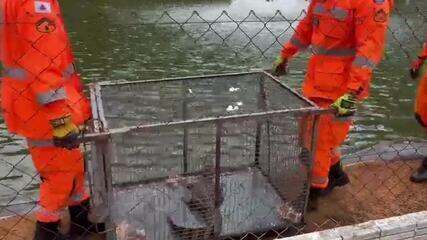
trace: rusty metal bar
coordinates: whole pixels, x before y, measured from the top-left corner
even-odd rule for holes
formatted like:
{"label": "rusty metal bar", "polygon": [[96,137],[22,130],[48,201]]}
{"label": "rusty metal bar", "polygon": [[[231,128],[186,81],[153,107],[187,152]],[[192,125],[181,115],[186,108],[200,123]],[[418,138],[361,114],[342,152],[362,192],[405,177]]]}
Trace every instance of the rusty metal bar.
{"label": "rusty metal bar", "polygon": [[[221,142],[223,131],[223,124],[221,121],[217,121],[216,124],[216,145],[215,152],[214,173],[214,183],[215,187],[214,188],[215,192],[214,197],[214,206],[215,210],[220,208],[222,198],[221,187],[221,148],[222,142]],[[222,227],[217,225],[220,224],[217,220],[219,217],[218,215],[217,217],[218,211],[214,211],[214,232],[219,232],[221,228]]]}
{"label": "rusty metal bar", "polygon": [[103,105],[102,98],[101,88],[100,84],[95,84],[94,86],[95,90],[95,94],[98,107],[98,109],[99,119],[101,123],[102,131],[106,131],[108,128],[108,123],[105,117]]}
{"label": "rusty metal bar", "polygon": [[[106,217],[108,214],[106,207],[107,203],[107,190],[105,187],[106,178],[105,173],[105,168],[103,158],[103,148],[101,142],[99,140],[91,142],[91,160],[86,159],[86,164],[89,177],[89,183],[91,187],[91,201],[93,212],[94,217],[93,221],[101,222],[105,221]],[[99,134],[102,130],[102,124],[99,117],[99,108],[98,99],[99,90],[95,84],[90,84],[89,89],[93,119],[91,129],[93,132]]]}
{"label": "rusty metal bar", "polygon": [[[264,83],[264,75],[261,75],[259,79],[259,87],[258,104],[258,108],[263,110],[261,111],[267,111],[267,104],[266,93]],[[257,121],[256,133],[255,150],[255,165],[259,165],[259,161],[261,140],[262,123],[261,121]],[[268,122],[268,119],[266,119],[266,122]]]}
{"label": "rusty metal bar", "polygon": [[195,76],[181,77],[171,78],[157,79],[153,79],[134,81],[123,80],[115,81],[107,81],[96,83],[102,87],[106,86],[127,85],[139,84],[150,83],[162,82],[173,81],[180,81],[184,80],[191,81],[209,78],[219,78],[226,77],[239,76],[255,74],[257,73],[261,74],[264,72],[261,70],[253,70],[255,71],[251,71],[239,73],[229,73],[210,75],[201,75]]}
{"label": "rusty metal bar", "polygon": [[108,239],[116,239],[115,224],[110,213],[112,213],[112,206],[114,203],[113,180],[112,182],[112,169],[111,164],[117,156],[113,144],[109,138],[108,140],[104,142],[103,162],[104,166],[104,172],[106,176],[105,179],[105,184],[107,201],[106,208],[109,214],[107,215],[106,222],[107,229],[111,229],[114,231],[109,231],[107,235]]}
{"label": "rusty metal bar", "polygon": [[[187,173],[188,169],[188,129],[185,125],[184,127],[183,139],[183,173]],[[183,83],[183,97],[182,112],[183,120],[186,120],[187,118],[187,85],[185,81]]]}
{"label": "rusty metal bar", "polygon": [[311,147],[310,151],[311,153],[310,155],[311,157],[308,169],[307,170],[307,184],[306,189],[308,194],[306,194],[305,199],[305,205],[303,211],[303,215],[304,217],[307,211],[307,207],[310,193],[312,174],[312,168],[315,156],[317,141],[318,133],[317,129],[320,116],[316,114],[316,115],[311,116],[313,117],[312,129],[310,142],[311,142]]}
{"label": "rusty metal bar", "polygon": [[156,128],[178,127],[187,126],[196,126],[199,124],[205,124],[210,122],[221,121],[225,121],[229,122],[236,121],[243,121],[248,119],[257,120],[287,114],[301,115],[308,114],[319,114],[328,113],[332,110],[326,109],[321,109],[314,107],[308,107],[306,108],[277,110],[257,113],[245,114],[241,114],[230,116],[225,116],[202,118],[194,120],[187,120],[172,122],[150,124],[137,126],[117,128],[118,129],[111,129],[104,132],[100,133],[87,134],[82,141],[86,142],[89,141],[93,141],[111,136],[130,132],[139,131]]}
{"label": "rusty metal bar", "polygon": [[302,95],[296,91],[280,81],[277,77],[273,75],[266,70],[262,70],[263,73],[269,77],[275,82],[279,84],[281,87],[285,88],[294,95],[305,102],[309,103],[312,107],[316,107],[317,109],[317,105],[313,102]]}

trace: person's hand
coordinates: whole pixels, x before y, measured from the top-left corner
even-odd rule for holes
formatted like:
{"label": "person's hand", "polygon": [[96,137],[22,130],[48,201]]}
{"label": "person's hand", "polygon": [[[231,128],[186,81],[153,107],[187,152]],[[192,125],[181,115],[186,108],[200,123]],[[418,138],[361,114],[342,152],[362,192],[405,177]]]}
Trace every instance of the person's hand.
{"label": "person's hand", "polygon": [[55,146],[68,149],[69,150],[71,150],[79,147],[80,144],[79,139],[79,133],[80,133],[79,129],[72,121],[70,116],[67,116],[62,118],[51,120],[51,124],[53,128],[53,141]]}
{"label": "person's hand", "polygon": [[281,57],[283,56],[278,56],[276,60],[273,65],[272,72],[273,75],[275,76],[279,76],[286,75],[288,72],[288,59]]}
{"label": "person's hand", "polygon": [[332,109],[336,110],[336,113],[337,117],[350,117],[354,115],[356,111],[356,108],[357,100],[354,94],[347,93],[342,96],[335,101],[331,106]]}
{"label": "person's hand", "polygon": [[419,73],[421,68],[424,63],[425,59],[421,58],[419,58],[416,60],[411,64],[410,75],[412,79],[415,79],[419,77]]}

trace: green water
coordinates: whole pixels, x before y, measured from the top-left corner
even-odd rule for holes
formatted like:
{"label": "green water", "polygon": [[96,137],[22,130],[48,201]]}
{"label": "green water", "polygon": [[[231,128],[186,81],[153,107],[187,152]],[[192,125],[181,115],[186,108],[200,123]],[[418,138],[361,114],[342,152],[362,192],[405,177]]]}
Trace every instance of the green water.
{"label": "green water", "polygon": [[[238,31],[224,42],[229,46],[223,45],[221,39],[211,30],[196,42],[175,24],[154,25],[150,23],[158,19],[164,11],[168,11],[175,19],[182,21],[188,18],[195,9],[204,19],[211,21],[219,16],[222,10],[226,10],[235,19],[242,20],[252,8],[262,20],[269,19],[278,8],[287,17],[294,20],[305,7],[307,2],[298,0],[281,0],[268,2],[261,0],[209,1],[146,1],[142,2],[137,0],[111,1],[100,0],[95,3],[83,1],[64,2],[63,6],[78,60],[78,65],[86,82],[123,79],[132,80],[243,71],[253,68],[268,68],[280,49],[279,44],[275,43],[262,57],[261,52],[252,44],[243,49],[249,38]],[[361,107],[349,142],[361,147],[372,144],[380,140],[397,139],[404,137],[423,137],[424,133],[413,119],[412,107],[416,84],[408,79],[407,70],[410,61],[406,55],[405,51],[413,57],[420,47],[419,39],[423,39],[426,28],[427,2],[422,0],[402,1],[396,0],[397,10],[394,15],[385,59],[377,71],[372,86],[372,96]],[[291,65],[291,74],[282,80],[298,89],[304,76],[307,53],[296,58]],[[265,47],[275,41],[265,29],[252,41],[258,46]],[[207,24],[187,24],[183,29],[197,37],[208,28]],[[211,27],[224,37],[237,26],[234,24],[218,24]],[[241,29],[253,36],[264,25],[259,23],[241,24]],[[267,25],[276,34],[289,27],[289,23],[280,22]],[[279,40],[284,41],[290,37],[292,31],[288,30]],[[162,22],[167,22],[169,18],[162,18]],[[200,21],[199,17],[190,19]]]}
{"label": "green water", "polygon": [[[263,23],[250,22],[241,25],[238,31],[229,36],[236,28],[236,23],[228,23],[211,25],[211,31],[208,24],[186,24],[182,29],[176,24],[163,24],[170,21],[167,17],[160,20],[161,24],[153,24],[166,10],[177,20],[182,22],[189,18],[193,11],[197,11],[203,19],[211,21],[217,18],[223,10],[227,11],[233,19],[241,20],[248,16],[250,10],[254,10],[261,20],[270,19],[279,8],[288,19],[296,19],[308,2],[300,0],[277,0],[273,1],[255,0],[182,1],[150,0],[104,0],[90,1],[77,0],[73,1],[61,1],[66,23],[72,41],[78,67],[86,83],[99,81],[124,79],[133,80],[246,71],[252,68],[269,68],[280,48],[280,44],[276,43],[269,31],[279,34],[290,27],[289,23],[279,22],[267,24],[268,32]],[[394,13],[385,59],[376,72],[372,86],[372,95],[361,107],[347,145],[363,148],[385,140],[401,140],[405,138],[425,138],[425,133],[413,119],[412,109],[416,83],[410,80],[407,73],[410,61],[406,53],[413,58],[420,47],[420,41],[427,32],[427,2],[423,0],[396,0],[398,11]],[[10,136],[3,126],[0,136],[0,152],[3,156],[0,162],[0,176],[15,176],[27,179],[21,182],[12,180],[2,183],[8,185],[14,184],[27,189],[37,183],[26,184],[32,181],[33,170],[28,158],[22,160],[25,143],[17,137]],[[282,80],[298,89],[304,77],[307,54],[301,54],[291,63],[291,73]],[[289,30],[279,38],[280,43],[290,38],[293,31]],[[14,191],[0,189],[0,198]],[[248,35],[253,36],[253,44],[246,45],[248,41]],[[190,21],[203,21],[199,18],[194,17]],[[187,33],[197,38],[202,35],[196,42]],[[18,164],[20,171],[10,166]],[[248,20],[256,20],[255,16],[249,16]],[[224,43],[217,33],[226,39]],[[225,16],[218,20],[227,20]]]}

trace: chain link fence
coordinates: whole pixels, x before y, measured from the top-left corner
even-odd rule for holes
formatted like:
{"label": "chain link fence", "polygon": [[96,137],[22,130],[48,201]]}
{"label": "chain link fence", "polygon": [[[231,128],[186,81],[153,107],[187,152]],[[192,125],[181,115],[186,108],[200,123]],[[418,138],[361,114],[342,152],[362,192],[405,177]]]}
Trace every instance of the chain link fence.
{"label": "chain link fence", "polygon": [[[384,60],[375,71],[371,97],[360,108],[350,135],[342,147],[342,161],[352,183],[334,190],[330,195],[320,198],[317,210],[305,212],[300,224],[286,224],[266,230],[246,230],[225,239],[271,239],[310,232],[426,210],[426,184],[415,184],[409,181],[409,177],[419,166],[427,151],[423,130],[417,127],[411,109],[416,83],[406,81],[409,64],[419,51],[427,29],[427,5],[420,1],[397,2],[388,31],[388,42]],[[185,76],[209,73],[245,71],[254,68],[268,68],[284,43],[291,38],[297,25],[306,14],[305,10],[290,13],[278,11],[272,14],[259,13],[255,10],[243,15],[236,16],[226,11],[208,14],[198,11],[178,14],[173,11],[143,15],[133,10],[120,11],[105,7],[100,9],[108,14],[108,19],[101,16],[82,21],[70,17],[71,37],[76,52],[78,67],[82,69],[83,78],[92,82],[109,79],[129,81],[170,76]],[[10,134],[2,124],[0,144],[0,239],[32,239],[34,227],[40,177],[27,150],[27,141],[20,136]],[[30,83],[8,85],[12,102],[35,107],[22,110],[27,118],[24,122],[31,123],[46,111],[34,96],[34,92],[51,89],[57,89],[50,96],[57,96],[59,87],[65,84],[39,86],[41,81],[45,85],[44,70],[53,67],[63,70],[60,75],[66,79],[78,76],[59,61],[68,62],[68,40],[59,51],[41,47],[50,40],[46,36],[51,30],[51,22],[45,21],[36,25],[42,33],[35,37],[18,36],[28,47],[19,60],[24,59],[28,51],[46,60],[46,66],[36,70],[33,63],[18,62],[20,66],[34,78]],[[139,88],[149,100],[141,100],[141,106],[132,105],[126,109],[131,117],[122,119],[123,127],[138,119],[133,125],[147,124],[157,114],[165,122],[173,122],[168,114],[142,104],[159,99],[166,100],[160,107],[168,109],[177,104],[167,92],[175,92],[174,84],[166,84],[156,93],[153,89]],[[116,162],[116,175],[121,168],[125,173],[122,178],[134,180],[151,174],[139,172],[160,167],[158,162],[139,162],[136,156],[125,156],[124,163]],[[255,154],[249,146],[256,146],[251,132],[233,130],[228,133],[230,139],[240,137],[243,142],[231,144],[228,158],[251,156]],[[272,213],[280,215],[283,209],[264,204],[261,212],[246,202],[232,202],[236,208],[223,214],[241,213],[249,219],[252,212],[256,212],[255,219],[269,219]],[[306,59],[311,55],[310,49],[291,62],[290,74],[281,80],[298,90],[305,75]],[[115,216],[131,215],[135,221],[118,223],[107,228],[107,232],[119,235],[129,232],[145,235],[136,225],[141,223],[140,216],[118,211]],[[213,236],[209,227],[199,228],[192,226],[199,231],[180,230],[181,238],[188,239],[206,239]],[[226,112],[236,113],[242,109],[243,100],[231,98],[212,100],[212,104],[223,101]],[[181,129],[168,134],[169,139],[162,142],[152,141],[164,147],[159,156],[170,150],[174,155],[172,139],[181,137]],[[89,33],[87,38],[80,36],[78,26],[87,30],[91,22],[102,21],[98,28],[108,28],[98,35]],[[245,185],[238,179],[223,188],[239,197],[245,195]],[[140,151],[135,136],[126,136],[116,140],[135,151]],[[111,99],[117,99],[128,104],[139,97],[138,93],[130,93],[125,96],[115,95],[113,90]],[[191,131],[189,142],[197,143],[199,134],[210,139],[210,135],[195,127]],[[93,146],[87,143],[80,146],[87,160],[94,158]],[[299,150],[277,147],[277,151],[284,150],[283,156],[298,157]],[[61,232],[67,232],[70,224],[69,216],[63,211]],[[178,169],[164,173],[169,182],[182,175]],[[94,57],[90,47],[97,48],[97,43],[107,48],[106,52]],[[160,150],[153,144],[143,142],[147,147],[146,157]],[[213,153],[215,148],[196,145],[195,152]],[[138,209],[139,204],[143,203],[134,194],[131,209]],[[256,129],[256,123],[244,122],[241,127],[245,129]],[[165,199],[152,203],[159,209],[171,207],[161,203]],[[204,109],[195,102],[193,114],[202,113]],[[296,139],[286,140],[276,137],[275,142],[297,143]],[[237,93],[247,85],[225,89]],[[87,184],[92,193],[96,190],[92,179]],[[10,23],[21,27],[21,22],[3,22],[2,29]],[[81,43],[79,38],[93,41],[93,45]],[[271,188],[286,191],[286,186],[275,186]],[[94,71],[101,65],[107,65],[103,71]],[[76,106],[82,103],[78,100],[69,104]],[[308,183],[301,180],[292,187]],[[294,168],[290,164],[282,167],[289,170]],[[279,127],[272,130],[276,133],[282,133]],[[219,223],[211,219],[209,226]],[[92,214],[93,220],[103,217]],[[3,117],[16,113],[4,112]],[[89,163],[86,170],[90,171],[93,166]],[[92,239],[100,239],[99,235],[92,235]],[[214,174],[203,180],[209,182]],[[252,179],[254,185],[263,184]],[[8,74],[20,72],[5,70]],[[203,92],[210,97],[213,92]],[[220,91],[223,85],[212,91]],[[295,127],[297,120],[290,124]],[[290,218],[285,213],[283,219]],[[207,90],[213,84],[207,84]],[[280,94],[274,97],[280,99]]]}

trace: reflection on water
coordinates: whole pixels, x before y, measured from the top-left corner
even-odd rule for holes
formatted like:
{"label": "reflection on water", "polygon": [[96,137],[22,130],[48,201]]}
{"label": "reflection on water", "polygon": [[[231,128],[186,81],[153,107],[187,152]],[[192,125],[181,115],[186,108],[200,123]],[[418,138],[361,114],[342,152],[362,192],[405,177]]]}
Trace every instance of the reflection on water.
{"label": "reflection on water", "polygon": [[[213,20],[224,10],[228,11],[233,19],[242,19],[247,16],[249,10],[254,10],[261,19],[269,19],[279,8],[286,17],[291,19],[298,18],[300,12],[307,5],[307,1],[295,0],[276,0],[272,1],[254,0],[234,0],[203,1],[197,0],[167,1],[146,0],[143,5],[140,0],[108,0],[88,1],[62,1],[66,21],[74,47],[78,67],[86,82],[123,79],[131,80],[245,71],[251,68],[268,68],[281,47],[279,43],[271,43],[274,39],[265,28],[264,24],[256,23],[241,24],[241,29],[249,34],[254,42],[243,48],[248,41],[248,36],[239,31],[227,37],[236,27],[235,23],[220,24],[211,26],[216,32],[227,39],[227,45],[223,45],[222,39],[211,31],[201,36],[210,27],[205,24],[190,24],[183,28],[199,39],[196,43],[176,25],[159,25],[147,24],[159,18],[163,11],[170,11],[172,16],[180,20],[187,19],[194,10],[198,11],[203,19]],[[408,54],[414,57],[426,30],[425,18],[415,10],[415,6],[422,10],[427,9],[427,2],[423,0],[397,1],[398,12],[394,15],[385,59],[377,71],[373,82],[372,95],[360,108],[348,145],[363,148],[384,140],[398,140],[403,137],[414,137],[423,138],[424,134],[413,119],[412,108],[416,82],[409,81],[407,74]],[[3,124],[0,134],[2,161],[0,161],[0,176],[16,176],[16,179],[24,179],[27,184],[33,172],[29,158],[22,159],[24,144],[19,138],[8,136]],[[291,74],[282,79],[298,89],[304,76],[307,53],[296,58],[291,65]],[[276,34],[280,34],[291,25],[287,23],[269,23],[268,28]],[[7,179],[6,184],[19,184],[31,191],[33,182],[27,186],[19,181]],[[279,38],[280,43],[290,38],[291,32],[287,32]],[[11,190],[0,188],[0,198],[11,193]],[[18,168],[12,168],[8,161],[18,164]],[[260,51],[264,51],[268,59],[260,57]],[[29,176],[21,172],[30,172]],[[201,20],[196,17],[192,20]]]}
{"label": "reflection on water", "polygon": [[265,17],[272,16],[278,10],[284,13],[287,17],[291,18],[295,18],[296,16],[300,15],[303,10],[307,7],[308,3],[307,1],[297,0],[278,0],[274,1],[256,0],[235,0],[225,9],[229,12],[234,16],[243,16],[249,12],[249,11],[253,10],[260,16],[267,16]]}

